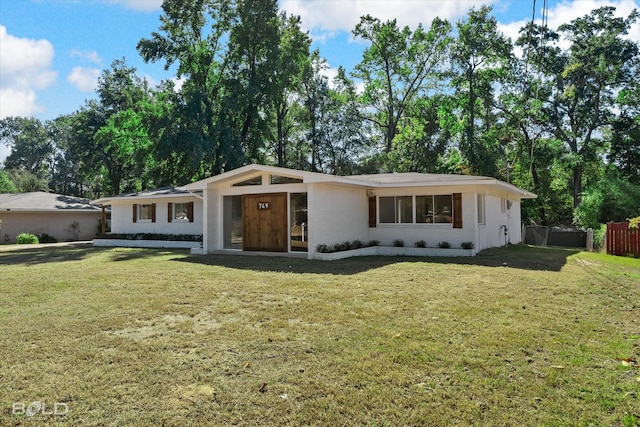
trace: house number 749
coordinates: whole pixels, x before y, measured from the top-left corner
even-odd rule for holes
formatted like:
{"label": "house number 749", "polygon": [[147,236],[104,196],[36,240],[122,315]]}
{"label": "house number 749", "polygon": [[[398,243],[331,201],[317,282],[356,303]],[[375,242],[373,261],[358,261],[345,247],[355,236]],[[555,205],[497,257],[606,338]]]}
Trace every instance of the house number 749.
{"label": "house number 749", "polygon": [[258,210],[266,210],[270,208],[270,203],[268,202],[258,202],[257,206],[258,208]]}

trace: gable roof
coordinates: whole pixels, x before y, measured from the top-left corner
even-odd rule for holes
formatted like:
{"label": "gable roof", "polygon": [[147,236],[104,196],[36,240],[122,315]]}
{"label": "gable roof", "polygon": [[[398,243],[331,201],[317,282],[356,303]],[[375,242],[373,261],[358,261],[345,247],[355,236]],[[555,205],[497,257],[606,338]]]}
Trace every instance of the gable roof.
{"label": "gable roof", "polygon": [[6,211],[17,212],[98,212],[99,208],[91,205],[89,200],[77,197],[45,192],[30,192],[26,193],[12,193],[0,194],[0,212]]}
{"label": "gable roof", "polygon": [[329,183],[341,185],[357,186],[367,188],[424,187],[463,185],[478,185],[494,187],[506,192],[516,194],[523,198],[537,198],[535,194],[519,188],[511,184],[489,177],[446,174],[430,174],[411,172],[345,176],[341,176],[295,170],[291,169],[270,166],[251,164],[183,186],[182,188],[189,191],[206,189],[209,184],[239,180],[259,172],[263,172],[299,178],[305,183]]}

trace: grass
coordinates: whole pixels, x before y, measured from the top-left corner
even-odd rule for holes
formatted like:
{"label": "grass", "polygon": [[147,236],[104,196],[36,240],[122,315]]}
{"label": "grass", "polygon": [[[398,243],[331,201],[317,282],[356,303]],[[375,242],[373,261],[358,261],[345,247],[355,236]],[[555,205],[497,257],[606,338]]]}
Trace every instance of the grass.
{"label": "grass", "polygon": [[[363,425],[382,426],[463,425],[640,426],[640,372],[637,362],[640,351],[640,260],[560,249],[516,247],[486,251],[471,259],[426,259],[367,257],[330,262],[239,256],[190,256],[183,250],[114,249],[69,246],[54,248],[24,248],[0,254],[0,426],[32,422],[54,425]],[[43,402],[49,413],[57,401],[67,404],[69,411],[64,415],[36,413],[33,417],[13,413],[13,403]]]}

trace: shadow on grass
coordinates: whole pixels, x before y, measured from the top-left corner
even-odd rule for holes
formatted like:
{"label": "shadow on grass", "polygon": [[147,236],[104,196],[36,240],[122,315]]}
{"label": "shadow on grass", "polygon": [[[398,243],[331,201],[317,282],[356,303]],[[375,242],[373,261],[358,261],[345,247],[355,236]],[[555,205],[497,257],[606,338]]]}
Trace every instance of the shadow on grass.
{"label": "shadow on grass", "polygon": [[254,271],[344,275],[351,275],[398,263],[448,264],[493,267],[507,267],[527,270],[558,271],[566,264],[567,258],[579,252],[577,249],[555,248],[540,248],[523,245],[513,245],[508,248],[496,248],[483,251],[474,257],[384,257],[380,256],[364,257],[355,257],[333,261],[322,261],[272,256],[222,255],[190,255],[187,249],[176,249],[106,248],[92,246],[86,242],[61,246],[53,246],[23,247],[0,251],[0,265],[33,265],[54,262],[81,261],[90,256],[106,252],[108,261],[119,262],[155,258],[169,255],[173,261]]}
{"label": "shadow on grass", "polygon": [[474,257],[386,257],[379,256],[363,257],[355,257],[333,261],[320,261],[295,258],[258,256],[218,255],[199,255],[176,258],[172,261],[187,262],[203,265],[219,266],[236,269],[256,271],[346,275],[350,275],[398,263],[450,264],[522,269],[527,270],[552,271],[560,271],[570,256],[580,252],[576,249],[556,248],[540,248],[523,245],[513,245],[507,248],[497,248],[485,250]]}
{"label": "shadow on grass", "polygon": [[85,259],[88,254],[93,249],[90,244],[84,242],[80,243],[69,244],[62,246],[50,245],[36,245],[33,247],[22,246],[18,247],[3,247],[0,253],[0,265],[17,265],[21,264],[30,265],[40,264],[54,262],[77,261]]}
{"label": "shadow on grass", "polygon": [[159,249],[93,247],[91,243],[82,242],[84,243],[73,243],[60,246],[56,245],[36,245],[33,247],[26,246],[14,247],[4,247],[0,248],[0,265],[32,265],[73,261],[81,261],[92,255],[105,252],[109,252],[109,261],[119,262],[139,259],[152,258],[163,255],[174,255],[188,254],[188,250],[180,249],[173,250]]}

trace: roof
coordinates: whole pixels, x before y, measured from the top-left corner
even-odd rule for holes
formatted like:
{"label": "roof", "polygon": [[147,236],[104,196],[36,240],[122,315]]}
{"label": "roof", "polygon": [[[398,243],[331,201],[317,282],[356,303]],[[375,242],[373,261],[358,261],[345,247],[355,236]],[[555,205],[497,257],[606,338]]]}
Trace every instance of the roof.
{"label": "roof", "polygon": [[105,205],[109,204],[114,200],[124,200],[132,198],[140,199],[149,199],[169,197],[202,197],[202,191],[188,191],[180,188],[170,187],[165,187],[161,188],[136,192],[121,194],[122,195],[108,196],[91,201],[91,205]]}
{"label": "roof", "polygon": [[99,208],[91,205],[89,199],[86,199],[77,197],[45,192],[30,192],[26,193],[12,193],[0,194],[0,212],[6,211],[29,212],[58,212],[62,211],[69,212],[98,212]]}
{"label": "roof", "polygon": [[343,185],[356,186],[373,189],[378,188],[450,186],[455,185],[478,185],[495,187],[507,192],[517,194],[523,198],[536,198],[535,194],[494,178],[489,177],[446,174],[428,174],[412,172],[408,173],[393,173],[346,176],[340,176],[269,166],[252,164],[186,185],[182,189],[203,191],[210,184],[240,179],[245,176],[249,176],[258,172],[263,172],[300,178],[306,183],[329,183]]}

